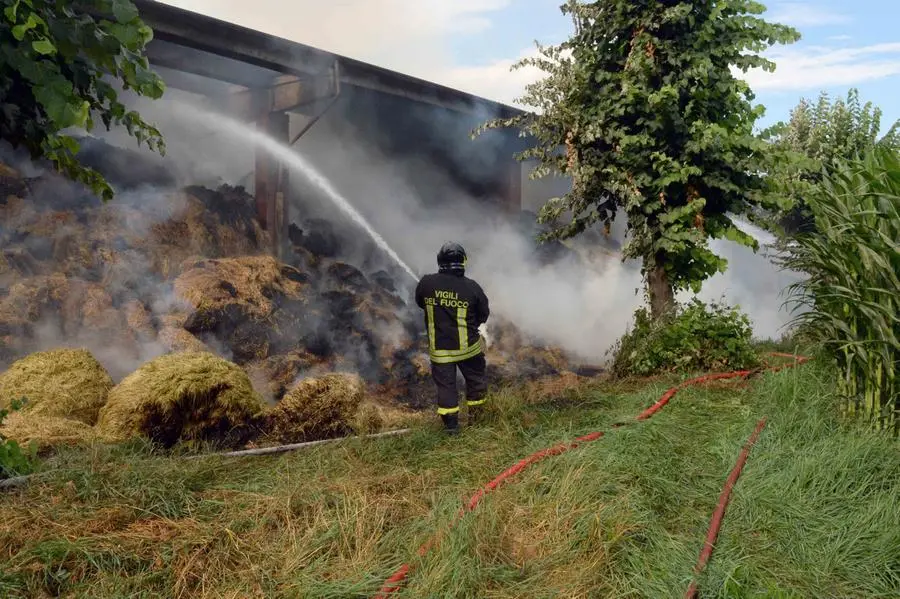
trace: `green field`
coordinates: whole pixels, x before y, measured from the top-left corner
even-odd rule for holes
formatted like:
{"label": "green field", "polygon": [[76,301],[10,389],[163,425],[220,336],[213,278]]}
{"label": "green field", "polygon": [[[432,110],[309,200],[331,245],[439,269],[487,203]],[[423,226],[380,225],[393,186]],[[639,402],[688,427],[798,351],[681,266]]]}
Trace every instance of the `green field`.
{"label": "green field", "polygon": [[485,498],[479,508],[442,536],[439,548],[418,559],[414,550],[453,519],[463,500],[507,467],[532,452],[631,417],[654,402],[677,378],[613,384],[601,381],[576,391],[527,395],[511,389],[495,394],[491,421],[451,439],[434,428],[418,428],[407,436],[320,446],[307,451],[273,457],[183,460],[139,446],[73,449],[46,462],[41,482],[0,497],[0,597],[369,597],[401,563],[413,559],[414,570],[399,597],[545,598],[556,597],[681,597],[687,587],[722,485],[760,416],[770,418],[734,492],[715,553],[699,584],[701,597],[900,598],[900,453],[894,440],[839,423],[831,375],[815,362],[779,373],[685,390],[651,420],[611,432],[604,438],[534,465]]}

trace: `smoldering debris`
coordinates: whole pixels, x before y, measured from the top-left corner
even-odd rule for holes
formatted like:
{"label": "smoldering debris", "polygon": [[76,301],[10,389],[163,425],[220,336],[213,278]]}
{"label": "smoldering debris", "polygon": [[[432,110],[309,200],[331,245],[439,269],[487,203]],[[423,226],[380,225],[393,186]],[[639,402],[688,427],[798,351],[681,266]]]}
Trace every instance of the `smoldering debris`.
{"label": "smoldering debris", "polygon": [[[265,403],[276,404],[299,380],[336,371],[355,373],[366,383],[370,397],[391,397],[414,408],[432,405],[421,312],[410,302],[410,278],[353,229],[316,217],[291,225],[290,253],[284,264],[267,255],[270,240],[255,218],[253,198],[240,186],[174,188],[155,163],[142,166],[143,154],[128,155],[128,162],[104,160],[103,153],[115,154],[123,150],[98,141],[88,146],[92,162],[107,167],[106,173],[117,186],[118,198],[107,204],[49,171],[27,179],[14,167],[0,167],[0,249],[0,370],[31,352],[60,347],[86,347],[118,382],[154,358],[177,351],[213,353],[242,367]],[[488,350],[494,380],[558,373],[570,367],[567,355],[529,339],[509,323],[497,318],[490,325],[497,343]]]}

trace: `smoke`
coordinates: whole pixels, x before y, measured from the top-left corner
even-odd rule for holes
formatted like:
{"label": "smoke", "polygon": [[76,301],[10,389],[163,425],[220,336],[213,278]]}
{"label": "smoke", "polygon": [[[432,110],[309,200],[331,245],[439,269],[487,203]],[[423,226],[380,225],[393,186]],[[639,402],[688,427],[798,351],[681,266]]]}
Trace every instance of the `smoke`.
{"label": "smoke", "polygon": [[[490,298],[493,314],[513,322],[532,338],[562,347],[584,360],[598,362],[612,343],[623,332],[637,303],[635,288],[640,284],[634,265],[626,265],[613,258],[588,270],[571,258],[543,268],[535,254],[536,243],[515,219],[511,220],[489,204],[469,198],[450,177],[433,166],[424,156],[411,156],[401,161],[378,150],[375,140],[340,118],[323,118],[298,145],[297,151],[333,184],[389,243],[396,253],[420,275],[434,270],[436,252],[443,240],[459,240],[469,250],[469,275],[482,285]],[[352,243],[363,233],[317,189],[301,180],[294,182],[303,200],[300,212],[307,219],[324,218],[333,223],[343,241],[340,258],[369,271],[393,268],[388,259],[372,256],[370,243]],[[487,159],[497,162],[497,142],[481,146],[486,158],[468,156],[479,170]],[[409,298],[413,282],[401,277],[397,281]],[[458,158],[466,153],[462,147],[451,150]],[[221,117],[224,130],[240,132],[225,125],[226,117]],[[422,198],[421,189],[427,189],[430,198]],[[467,139],[467,129],[455,139]],[[193,114],[193,109],[180,111],[185,116]]]}
{"label": "smoke", "polygon": [[[633,265],[625,265],[612,258],[587,270],[571,258],[543,268],[535,255],[536,246],[529,229],[491,205],[490,187],[477,199],[459,181],[461,176],[475,182],[489,180],[493,173],[512,164],[511,156],[502,157],[504,139],[495,133],[471,142],[469,130],[493,115],[485,113],[454,120],[451,113],[439,112],[431,120],[427,112],[410,115],[402,122],[379,120],[377,105],[348,117],[352,105],[334,110],[317,123],[294,148],[344,196],[417,274],[434,271],[437,248],[446,240],[458,240],[469,250],[469,275],[484,287],[496,316],[513,322],[532,338],[564,348],[586,361],[601,361],[606,350],[625,329],[638,299],[634,292],[640,281]],[[161,102],[134,100],[130,102],[147,119],[157,124],[166,136],[168,155],[164,162],[173,165],[182,182],[202,173],[206,179],[236,184],[252,169],[253,148],[235,127],[226,126],[227,117],[218,116],[220,127],[197,115],[198,96],[171,90]],[[301,203],[292,210],[298,225],[307,231],[327,220],[340,240],[338,258],[363,269],[368,276],[383,270],[391,273],[399,292],[409,301],[414,284],[381,252],[374,253],[368,237],[300,172],[292,171],[289,177]],[[433,138],[428,149],[419,144],[405,149],[387,129],[407,129],[407,139]],[[379,341],[391,345],[400,335],[399,330],[380,332]],[[295,115],[291,128],[303,127],[306,118]]]}
{"label": "smoke", "polygon": [[[147,310],[146,319],[148,323],[180,306],[180,301],[152,269],[147,256],[135,250],[129,240],[147,236],[154,225],[179,216],[184,207],[178,196],[163,190],[144,189],[120,193],[115,203],[104,206],[91,194],[59,176],[32,165],[31,172],[40,176],[26,200],[18,207],[7,204],[0,235],[0,244],[5,250],[34,258],[26,272],[9,271],[13,278],[2,285],[8,308],[18,308],[25,313],[40,309],[37,321],[23,330],[30,334],[13,335],[7,347],[19,355],[59,347],[84,347],[93,353],[117,380],[143,363],[168,351],[153,335],[134,328],[134,339],[121,339],[121,331],[128,329],[129,302],[135,302],[134,309]],[[46,266],[48,262],[67,274],[66,278],[55,277],[57,271]],[[101,266],[103,256],[114,256],[113,260]]]}
{"label": "smoke", "polygon": [[[612,256],[586,267],[575,260],[563,260],[543,268],[536,259],[532,232],[496,209],[497,197],[473,198],[425,152],[416,152],[419,135],[431,135],[455,164],[467,168],[472,179],[484,178],[486,163],[496,170],[503,147],[497,136],[473,142],[467,136],[471,127],[492,116],[486,113],[455,122],[444,113],[437,111],[429,132],[413,134],[408,128],[428,122],[426,114],[410,116],[401,122],[378,117],[378,106],[373,106],[361,117],[357,106],[354,114],[337,108],[320,120],[293,148],[340,192],[419,275],[434,270],[436,249],[447,239],[462,242],[469,252],[469,275],[483,286],[490,297],[494,313],[512,321],[533,337],[564,348],[587,361],[602,360],[606,351],[625,330],[634,310],[641,302],[639,264]],[[762,250],[759,254],[729,241],[713,240],[710,247],[729,261],[729,270],[708,280],[699,296],[706,301],[723,299],[748,313],[759,338],[779,337],[790,316],[782,306],[782,290],[798,276],[778,271]],[[294,210],[295,221],[323,218],[333,223],[342,241],[340,258],[363,268],[369,274],[378,269],[391,270],[390,260],[373,256],[361,233],[322,193],[296,173],[290,173],[302,205]],[[546,182],[530,182],[523,173],[523,195],[534,205],[550,195]],[[221,127],[216,141],[219,152],[247,143]],[[402,151],[386,129],[406,129],[412,147]],[[614,248],[624,243],[624,224],[619,218],[607,247]],[[397,282],[408,295],[412,287],[400,277]],[[307,119],[297,115],[292,128],[300,128]],[[178,131],[186,131],[183,111]],[[178,110],[167,113],[177,119]],[[678,299],[686,299],[693,294],[685,293]],[[567,183],[557,179],[557,188]]]}
{"label": "smoke", "polygon": [[784,304],[788,299],[786,291],[787,287],[803,278],[799,273],[783,270],[773,264],[775,253],[773,246],[775,238],[764,231],[745,221],[735,218],[736,225],[746,233],[754,237],[760,245],[758,252],[738,244],[722,240],[713,240],[710,245],[713,251],[728,261],[728,270],[712,277],[705,283],[699,297],[705,301],[724,299],[727,303],[738,307],[749,316],[756,336],[763,339],[777,339],[786,333],[792,319],[794,306]]}
{"label": "smoke", "polygon": [[[473,184],[510,164],[499,158],[508,146],[496,135],[472,142],[468,130],[493,115],[483,114],[458,122],[445,113],[408,115],[382,112],[377,104],[360,111],[358,101],[335,105],[293,148],[343,195],[418,275],[434,271],[437,250],[444,241],[459,240],[469,252],[469,273],[487,292],[494,316],[511,321],[533,339],[563,348],[586,362],[601,363],[608,349],[625,330],[640,299],[640,265],[595,251],[594,244],[613,250],[623,242],[621,221],[613,227],[613,241],[596,234],[567,248],[556,247],[562,258],[545,267],[536,251],[533,224],[500,210],[497,186]],[[82,247],[112,247],[117,257],[95,283],[105,289],[116,307],[135,297],[146,307],[157,330],[167,314],[188,310],[143,251],[140,240],[157,226],[183,217],[189,207],[175,189],[186,184],[246,184],[251,191],[255,149],[238,127],[228,125],[228,117],[197,118],[196,106],[208,112],[201,97],[171,89],[163,100],[152,102],[124,95],[131,106],[160,128],[167,141],[167,156],[159,159],[119,130],[100,135],[103,139],[163,168],[171,177],[165,184],[145,185],[140,180],[157,178],[155,171],[136,168],[140,160],[124,158],[116,164],[97,164],[120,192],[114,202],[103,207],[95,197],[58,177],[43,176],[28,199],[60,211],[79,203],[102,213],[103,231],[85,231],[83,226],[57,227],[48,247],[27,246],[36,253],[58,252],[65,236],[75,236]],[[713,242],[713,248],[730,260],[729,271],[708,281],[700,297],[737,303],[751,316],[758,337],[775,337],[787,319],[777,296],[792,277],[779,271],[763,257],[728,242]],[[305,176],[296,170],[289,173],[298,203],[291,208],[292,218],[303,229],[336,236],[339,259],[356,266],[374,280],[382,270],[390,273],[399,293],[409,302],[414,284],[384,252],[378,252],[362,230]],[[149,336],[125,352],[119,342],[101,329],[64,327],[50,315],[35,327],[30,350],[77,345],[89,348],[117,379],[168,348]],[[350,345],[339,331],[328,331],[325,344],[348,350],[348,359],[363,362],[376,350],[370,343]],[[397,326],[380,326],[375,332],[378,343],[391,348],[405,335],[399,312]],[[553,193],[545,183],[536,184],[523,177],[523,194],[531,208]],[[38,177],[42,168],[16,155],[16,167]],[[227,345],[204,337],[224,358],[232,357]],[[292,115],[292,135],[308,121],[308,116]],[[7,214],[0,232],[16,230],[16,216]],[[588,253],[594,257],[587,266],[576,257]],[[181,238],[174,243],[189,245],[194,241]],[[39,235],[24,241],[39,245]]]}

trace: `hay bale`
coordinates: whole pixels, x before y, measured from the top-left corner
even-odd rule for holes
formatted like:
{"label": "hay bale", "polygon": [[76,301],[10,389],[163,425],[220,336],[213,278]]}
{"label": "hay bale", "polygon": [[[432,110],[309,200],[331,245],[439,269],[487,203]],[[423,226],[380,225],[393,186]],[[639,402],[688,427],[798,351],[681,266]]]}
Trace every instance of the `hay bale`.
{"label": "hay bale", "polygon": [[385,425],[385,421],[382,415],[382,412],[378,405],[372,402],[363,402],[358,409],[352,425],[354,432],[359,435],[364,435],[377,433],[382,431]]}
{"label": "hay bale", "polygon": [[411,356],[410,360],[414,367],[416,373],[419,378],[431,377],[431,364],[429,356],[427,354],[419,352]]}
{"label": "hay bale", "polygon": [[264,409],[262,399],[253,389],[250,379],[240,367],[210,353],[202,352],[181,352],[161,356],[147,363],[124,379],[110,391],[107,403],[101,410],[97,426],[102,437],[111,441],[121,441],[137,436],[144,436],[167,447],[181,441],[210,441],[228,445],[240,445],[252,436],[256,424]]}
{"label": "hay bale", "polygon": [[26,398],[27,402],[22,411],[24,415],[54,418],[68,418],[92,426],[97,420],[99,411],[106,401],[113,382],[106,370],[86,349],[56,349],[32,354],[13,363],[7,371],[0,376],[0,408],[8,408],[13,401]]}
{"label": "hay bale", "polygon": [[19,281],[9,289],[7,296],[0,301],[0,322],[22,321],[36,322],[52,310],[58,312],[68,297],[70,284],[68,279],[63,275],[58,273],[47,276],[37,276]]}
{"label": "hay bale", "polygon": [[22,225],[18,228],[21,232],[41,237],[54,238],[59,230],[65,227],[78,227],[77,215],[72,212],[64,211],[48,211],[38,213],[34,219],[29,222]]}
{"label": "hay bale", "polygon": [[171,352],[181,352],[185,351],[215,353],[210,347],[182,327],[188,315],[176,312],[164,315],[159,319],[160,329],[157,335],[157,341],[167,348]]}
{"label": "hay bale", "polygon": [[337,286],[342,286],[355,291],[364,292],[372,290],[372,285],[361,271],[352,265],[342,262],[336,261],[327,267],[326,272],[329,282]]}
{"label": "hay bale", "polygon": [[168,211],[167,218],[153,224],[147,234],[129,244],[132,248],[142,248],[149,257],[153,270],[167,278],[178,275],[181,271],[178,266],[192,257],[222,258],[257,254],[269,246],[269,235],[253,217],[255,213],[251,203],[251,219],[234,213],[235,202],[241,205],[247,194],[226,186],[217,190],[192,187],[166,196],[167,205],[159,207]]}
{"label": "hay bale", "polygon": [[187,331],[179,327],[162,326],[157,336],[158,341],[172,352],[199,352],[214,353],[211,348]]}
{"label": "hay bale", "polygon": [[66,418],[47,416],[16,411],[8,415],[0,426],[0,436],[15,441],[23,447],[33,442],[40,451],[64,445],[74,445],[91,442],[97,439],[94,428],[83,422]]}
{"label": "hay bale", "polygon": [[10,288],[6,297],[0,298],[0,324],[4,325],[14,334],[23,339],[33,338],[35,324],[41,322],[59,328],[59,332],[73,339],[85,334],[96,340],[102,337],[106,341],[125,339],[126,343],[133,344],[133,339],[123,313],[115,309],[110,295],[101,285],[75,278],[68,278],[59,272],[48,276],[36,276],[20,280]]}
{"label": "hay bale", "polygon": [[308,441],[346,435],[353,433],[359,408],[363,398],[364,386],[362,379],[356,374],[332,373],[316,378],[309,378],[302,380],[289,391],[279,403],[269,412],[267,420],[267,436],[274,441],[288,443]]}

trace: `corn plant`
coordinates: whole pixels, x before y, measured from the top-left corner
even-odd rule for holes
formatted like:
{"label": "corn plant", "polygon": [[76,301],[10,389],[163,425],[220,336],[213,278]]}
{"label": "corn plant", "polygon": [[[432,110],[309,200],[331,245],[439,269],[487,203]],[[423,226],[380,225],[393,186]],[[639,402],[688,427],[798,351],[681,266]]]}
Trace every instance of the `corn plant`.
{"label": "corn plant", "polygon": [[900,430],[900,386],[896,380],[900,356],[900,222],[900,155],[890,150],[876,150],[859,159],[842,163],[827,172],[822,186],[808,201],[816,223],[816,231],[798,236],[784,263],[787,267],[807,274],[809,278],[789,287],[789,300],[798,303],[803,310],[796,318],[797,323],[821,341],[836,362],[840,373],[838,389],[844,399],[847,413],[871,419],[877,429]]}

